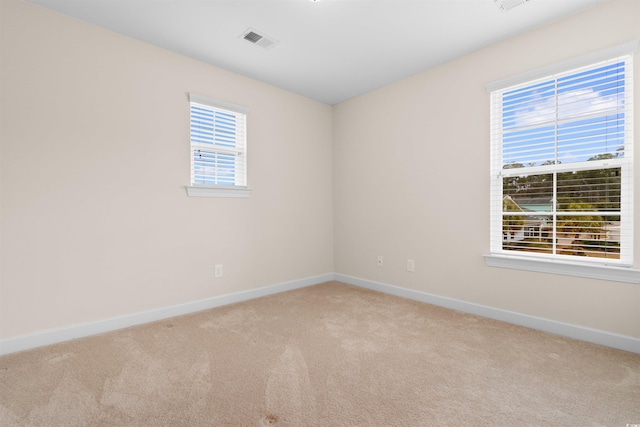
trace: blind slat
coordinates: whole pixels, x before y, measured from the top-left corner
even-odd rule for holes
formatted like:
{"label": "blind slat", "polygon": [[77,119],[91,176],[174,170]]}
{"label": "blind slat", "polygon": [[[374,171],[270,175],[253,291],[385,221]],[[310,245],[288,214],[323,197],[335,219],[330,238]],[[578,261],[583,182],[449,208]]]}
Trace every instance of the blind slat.
{"label": "blind slat", "polygon": [[[234,105],[235,111],[222,108],[215,105],[228,105],[223,103],[218,103],[196,95],[190,94],[190,105],[191,179],[191,185],[213,185],[246,186],[246,114],[240,112],[247,110]],[[212,105],[204,105],[204,101]]]}

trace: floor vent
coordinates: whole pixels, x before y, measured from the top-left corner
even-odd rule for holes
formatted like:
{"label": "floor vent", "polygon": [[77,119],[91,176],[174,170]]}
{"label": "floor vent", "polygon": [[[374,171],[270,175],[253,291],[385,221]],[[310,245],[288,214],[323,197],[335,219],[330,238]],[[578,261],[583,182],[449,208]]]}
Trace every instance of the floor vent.
{"label": "floor vent", "polygon": [[245,40],[253,44],[261,47],[265,49],[269,49],[276,45],[278,41],[262,32],[259,32],[254,29],[249,28],[240,36]]}

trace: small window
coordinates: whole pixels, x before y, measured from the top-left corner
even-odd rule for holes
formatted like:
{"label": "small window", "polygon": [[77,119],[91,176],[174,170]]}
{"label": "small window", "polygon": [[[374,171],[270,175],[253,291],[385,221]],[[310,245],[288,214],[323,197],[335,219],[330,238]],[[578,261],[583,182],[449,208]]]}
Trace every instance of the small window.
{"label": "small window", "polygon": [[190,147],[191,181],[187,188],[189,196],[248,197],[247,178],[247,159],[246,124],[247,110],[243,107],[206,98],[198,95],[190,94]]}
{"label": "small window", "polygon": [[633,262],[633,141],[632,55],[626,55],[491,91],[491,253],[560,261],[579,261],[591,264],[631,266]]}

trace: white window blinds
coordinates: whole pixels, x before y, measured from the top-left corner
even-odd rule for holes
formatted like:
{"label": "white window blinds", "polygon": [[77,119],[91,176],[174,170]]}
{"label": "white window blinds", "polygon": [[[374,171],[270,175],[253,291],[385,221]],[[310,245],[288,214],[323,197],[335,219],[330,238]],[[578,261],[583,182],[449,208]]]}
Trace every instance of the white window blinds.
{"label": "white window blinds", "polygon": [[631,265],[633,260],[633,131],[632,58],[630,54],[491,91],[491,252],[495,253],[611,264]]}
{"label": "white window blinds", "polygon": [[247,110],[243,107],[208,99],[194,94],[190,94],[190,135],[191,157],[191,185],[246,187],[247,165],[246,134],[246,114]]}

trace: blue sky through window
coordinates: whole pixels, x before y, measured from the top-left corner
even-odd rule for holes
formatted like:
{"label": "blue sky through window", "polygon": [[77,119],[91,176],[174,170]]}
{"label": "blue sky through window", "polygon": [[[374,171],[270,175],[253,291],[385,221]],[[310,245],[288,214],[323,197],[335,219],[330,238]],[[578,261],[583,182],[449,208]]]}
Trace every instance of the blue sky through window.
{"label": "blue sky through window", "polygon": [[502,98],[503,166],[519,164],[523,166],[539,166],[545,164],[583,162],[602,154],[623,155],[624,145],[624,62],[620,61],[568,75],[539,82],[504,93]]}

